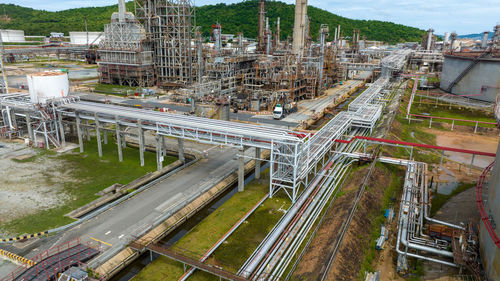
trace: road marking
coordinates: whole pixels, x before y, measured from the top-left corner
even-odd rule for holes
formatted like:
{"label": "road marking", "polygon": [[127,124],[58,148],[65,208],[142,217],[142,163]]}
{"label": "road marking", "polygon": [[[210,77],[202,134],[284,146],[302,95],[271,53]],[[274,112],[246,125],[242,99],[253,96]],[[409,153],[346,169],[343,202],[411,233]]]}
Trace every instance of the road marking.
{"label": "road marking", "polygon": [[91,237],[89,238],[93,240],[109,246],[112,246],[112,244],[108,243],[98,239]]}
{"label": "road marking", "polygon": [[111,231],[109,231],[104,234],[107,235],[111,233]]}
{"label": "road marking", "polygon": [[120,239],[125,235],[123,234],[119,236],[118,239]]}

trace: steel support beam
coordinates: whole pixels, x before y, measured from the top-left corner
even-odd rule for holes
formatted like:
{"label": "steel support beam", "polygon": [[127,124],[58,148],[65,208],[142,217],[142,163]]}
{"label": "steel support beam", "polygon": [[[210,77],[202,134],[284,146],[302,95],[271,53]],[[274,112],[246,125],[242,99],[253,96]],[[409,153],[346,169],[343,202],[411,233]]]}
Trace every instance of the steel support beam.
{"label": "steel support beam", "polygon": [[118,116],[115,116],[116,126],[116,139],[118,152],[119,162],[123,162],[122,143],[120,130],[119,119],[118,121]]}
{"label": "steel support beam", "polygon": [[144,133],[142,127],[142,122],[140,119],[137,121],[138,127],[138,134],[139,144],[140,162],[141,166],[143,166],[145,165],[144,158],[144,152],[145,148],[144,139]]}
{"label": "steel support beam", "polygon": [[160,171],[163,169],[162,164],[163,159],[162,152],[162,146],[161,139],[159,135],[157,135],[155,136],[156,142],[156,154],[157,166],[157,170]]}
{"label": "steel support beam", "polygon": [[79,141],[80,153],[82,153],[84,152],[83,143],[83,138],[81,126],[81,120],[79,116],[78,112],[75,113],[76,120],[76,124],[78,140]]}
{"label": "steel support beam", "polygon": [[178,156],[179,160],[183,163],[185,163],[184,145],[184,139],[180,138],[178,138]]}
{"label": "steel support beam", "polygon": [[30,139],[34,141],[33,129],[31,123],[31,117],[29,113],[26,114],[26,119],[28,134]]}
{"label": "steel support beam", "polygon": [[[63,124],[62,119],[62,114],[59,114],[58,117],[59,126],[60,134],[61,143],[62,147],[64,147],[66,146],[65,133]],[[29,114],[26,115],[29,116]]]}
{"label": "steel support beam", "polygon": [[261,148],[255,148],[255,159],[256,157],[255,164],[255,179],[260,179],[261,175]]}
{"label": "steel support beam", "polygon": [[245,147],[244,147],[239,150],[238,165],[238,190],[239,192],[243,192],[244,190],[244,173],[245,163],[244,159]]}

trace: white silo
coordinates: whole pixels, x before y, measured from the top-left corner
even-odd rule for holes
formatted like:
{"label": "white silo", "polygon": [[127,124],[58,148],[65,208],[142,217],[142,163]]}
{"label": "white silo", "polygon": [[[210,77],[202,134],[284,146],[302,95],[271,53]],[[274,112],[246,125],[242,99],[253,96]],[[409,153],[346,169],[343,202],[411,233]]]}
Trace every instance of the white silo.
{"label": "white silo", "polygon": [[37,103],[45,104],[47,100],[64,97],[68,96],[69,92],[69,80],[67,72],[57,71],[49,71],[33,74],[27,75],[27,79],[29,88],[31,103]]}
{"label": "white silo", "polygon": [[3,38],[1,38],[4,43],[21,43],[25,42],[25,35],[23,30],[0,30],[0,36]]}
{"label": "white silo", "polygon": [[450,32],[445,32],[444,35],[444,41],[443,43],[445,43],[442,45],[446,47],[449,43],[450,36]]}

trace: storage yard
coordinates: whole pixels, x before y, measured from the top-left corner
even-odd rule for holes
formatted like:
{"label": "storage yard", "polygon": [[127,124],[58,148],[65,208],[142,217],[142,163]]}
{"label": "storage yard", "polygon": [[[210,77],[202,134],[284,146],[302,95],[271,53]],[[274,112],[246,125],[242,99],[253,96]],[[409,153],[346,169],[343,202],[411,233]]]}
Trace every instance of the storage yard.
{"label": "storage yard", "polygon": [[498,159],[500,107],[496,103],[500,88],[500,25],[469,46],[454,33],[437,36],[432,28],[421,32],[422,41],[394,44],[366,39],[360,29],[311,23],[307,0],[295,1],[292,38],[281,37],[280,17],[269,19],[266,0],[252,1],[257,11],[257,37],[223,33],[224,23],[214,22],[209,36],[201,31],[193,1],[133,0],[134,7],[121,0],[102,31],[51,32],[51,36],[25,36],[23,30],[1,30],[0,125],[0,191],[0,280],[384,280],[498,280],[499,276],[500,239],[495,220],[500,216],[497,189],[500,167]]}

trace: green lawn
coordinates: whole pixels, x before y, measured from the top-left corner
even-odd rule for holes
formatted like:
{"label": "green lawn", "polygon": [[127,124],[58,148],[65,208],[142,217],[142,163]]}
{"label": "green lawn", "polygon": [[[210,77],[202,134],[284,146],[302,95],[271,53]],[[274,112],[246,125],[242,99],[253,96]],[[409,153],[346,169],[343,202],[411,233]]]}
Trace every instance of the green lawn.
{"label": "green lawn", "polygon": [[[64,205],[19,218],[2,225],[2,229],[15,235],[39,232],[67,224],[74,221],[64,215],[98,198],[99,197],[94,194],[115,183],[126,184],[148,173],[156,170],[156,153],[145,152],[145,167],[140,167],[139,154],[137,149],[127,147],[123,149],[123,162],[118,162],[117,146],[110,138],[107,145],[103,145],[103,159],[99,158],[97,152],[97,143],[94,138],[89,142],[85,140],[84,147],[85,153],[79,154],[77,149],[70,153],[60,154],[43,150],[36,156],[23,160],[23,162],[43,160],[42,158],[47,157],[61,161],[62,174],[68,172],[74,181],[67,183],[63,183],[63,189],[60,193],[65,193],[71,198]],[[174,162],[177,158],[171,157],[165,157],[164,166]],[[48,182],[57,182],[61,179],[53,178],[46,177]]]}
{"label": "green lawn", "polygon": [[[237,193],[195,227],[172,247],[175,250],[186,253],[195,258],[199,258],[208,250],[249,210],[268,192],[268,176],[266,171],[266,176],[259,180],[255,180],[246,185],[244,193]],[[228,239],[225,243],[218,248],[208,262],[217,264],[226,270],[234,272],[239,268],[263,239],[283,214],[277,210],[281,208],[286,208],[290,205],[290,201],[281,195],[271,199],[267,199]],[[159,257],[134,277],[134,281],[151,280],[177,280],[183,273],[183,265],[164,257]],[[188,280],[219,280],[218,277],[212,276],[203,272],[198,271]]]}
{"label": "green lawn", "polygon": [[99,83],[97,84],[93,84],[94,90],[97,92],[99,92],[111,94],[120,95],[120,96],[127,95],[127,92],[130,91],[134,92],[136,91],[140,92],[140,87],[134,87],[118,85],[105,84],[101,84]]}

